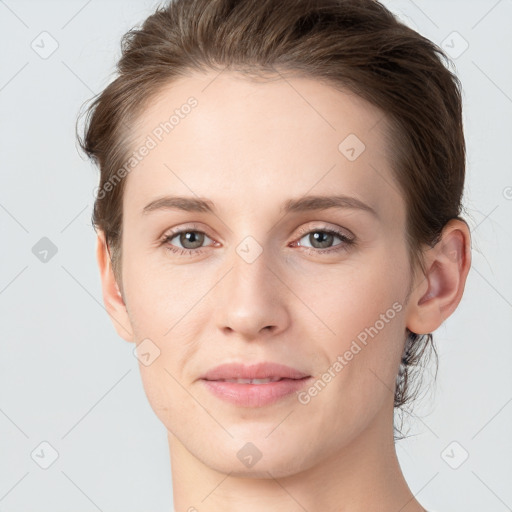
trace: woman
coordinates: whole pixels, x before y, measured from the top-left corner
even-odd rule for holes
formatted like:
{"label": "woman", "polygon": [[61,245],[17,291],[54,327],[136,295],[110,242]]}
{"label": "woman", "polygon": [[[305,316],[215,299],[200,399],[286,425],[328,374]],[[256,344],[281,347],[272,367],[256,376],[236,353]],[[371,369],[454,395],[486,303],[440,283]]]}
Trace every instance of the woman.
{"label": "woman", "polygon": [[431,334],[459,305],[470,265],[470,232],[460,213],[465,171],[465,145],[462,124],[460,82],[443,64],[439,47],[399,22],[386,8],[374,0],[177,0],[160,9],[124,37],[118,77],[93,101],[81,145],[102,171],[92,220],[98,232],[97,254],[105,305],[121,338],[134,343],[145,390],[151,406],[168,431],[175,511],[184,511],[424,511],[404,480],[396,454],[393,415],[411,399],[410,373],[432,341]]}

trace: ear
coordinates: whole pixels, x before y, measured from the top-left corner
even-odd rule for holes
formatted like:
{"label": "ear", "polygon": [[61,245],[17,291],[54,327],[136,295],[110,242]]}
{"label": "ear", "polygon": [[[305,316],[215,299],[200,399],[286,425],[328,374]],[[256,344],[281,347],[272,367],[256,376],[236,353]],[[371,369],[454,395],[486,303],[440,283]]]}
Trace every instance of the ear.
{"label": "ear", "polygon": [[413,287],[407,307],[406,318],[406,325],[409,330],[417,334],[428,334],[435,330],[451,315],[458,305],[462,297],[471,262],[471,238],[468,226],[462,219],[451,219],[444,228],[439,242],[425,253],[424,257],[426,274],[420,272]]}
{"label": "ear", "polygon": [[119,336],[129,342],[134,342],[132,329],[126,306],[115,278],[111,263],[110,253],[105,240],[104,231],[98,230],[97,247],[96,252],[102,287],[103,299],[106,310],[110,317]]}

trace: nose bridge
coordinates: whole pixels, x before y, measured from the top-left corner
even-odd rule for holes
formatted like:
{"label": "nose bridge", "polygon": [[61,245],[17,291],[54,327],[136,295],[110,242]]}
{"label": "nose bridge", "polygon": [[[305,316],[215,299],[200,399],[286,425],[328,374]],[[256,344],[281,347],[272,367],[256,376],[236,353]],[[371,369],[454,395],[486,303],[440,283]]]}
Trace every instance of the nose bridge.
{"label": "nose bridge", "polygon": [[273,244],[271,230],[272,226],[264,222],[261,208],[265,205],[246,204],[244,208],[241,204],[240,209],[245,209],[244,215],[240,216],[229,223],[231,232],[229,241],[231,248],[230,266],[233,267],[230,273],[233,280],[242,280],[249,284],[261,284],[264,279],[269,280],[274,275],[268,269],[276,266],[275,253],[272,248]]}
{"label": "nose bridge", "polygon": [[257,336],[260,331],[265,328],[270,328],[274,331],[282,329],[287,319],[286,306],[283,302],[280,290],[280,281],[277,276],[278,271],[270,248],[263,246],[253,235],[248,235],[237,245],[233,247],[233,251],[227,266],[231,269],[220,287],[216,299],[216,321],[218,328],[225,330],[227,328],[249,338]]}
{"label": "nose bridge", "polygon": [[270,290],[272,285],[275,289],[274,281],[277,277],[270,270],[274,265],[268,243],[264,246],[251,235],[244,238],[234,249],[232,261],[232,269],[230,278],[235,294],[243,296],[253,296],[252,300],[262,300]]}

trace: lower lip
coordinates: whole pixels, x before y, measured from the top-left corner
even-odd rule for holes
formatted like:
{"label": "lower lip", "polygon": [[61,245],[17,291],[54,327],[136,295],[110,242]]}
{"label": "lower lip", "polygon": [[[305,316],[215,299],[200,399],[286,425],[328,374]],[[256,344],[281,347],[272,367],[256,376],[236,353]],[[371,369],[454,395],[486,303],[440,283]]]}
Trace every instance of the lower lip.
{"label": "lower lip", "polygon": [[219,398],[227,402],[243,407],[261,407],[272,404],[288,396],[301,390],[311,379],[311,377],[306,377],[302,379],[283,379],[273,382],[268,382],[265,384],[239,384],[235,382],[227,382],[219,380],[202,380],[209,391]]}
{"label": "lower lip", "polygon": [[302,379],[283,379],[278,381],[261,384],[246,384],[222,381],[216,381],[202,380],[208,390],[221,399],[239,406],[246,407],[260,407],[272,404],[288,396],[301,390],[311,379],[311,377],[307,377]]}

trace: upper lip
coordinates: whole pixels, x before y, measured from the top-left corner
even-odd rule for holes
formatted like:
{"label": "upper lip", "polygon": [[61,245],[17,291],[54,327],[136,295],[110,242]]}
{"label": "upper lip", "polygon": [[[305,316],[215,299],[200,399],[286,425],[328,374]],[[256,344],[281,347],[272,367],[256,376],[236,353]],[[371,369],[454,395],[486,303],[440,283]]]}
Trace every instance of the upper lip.
{"label": "upper lip", "polygon": [[294,368],[281,364],[269,362],[263,362],[255,364],[249,365],[239,363],[230,363],[222,364],[207,371],[201,378],[205,380],[240,379],[256,379],[277,378],[300,379],[305,377],[309,377],[309,375]]}

